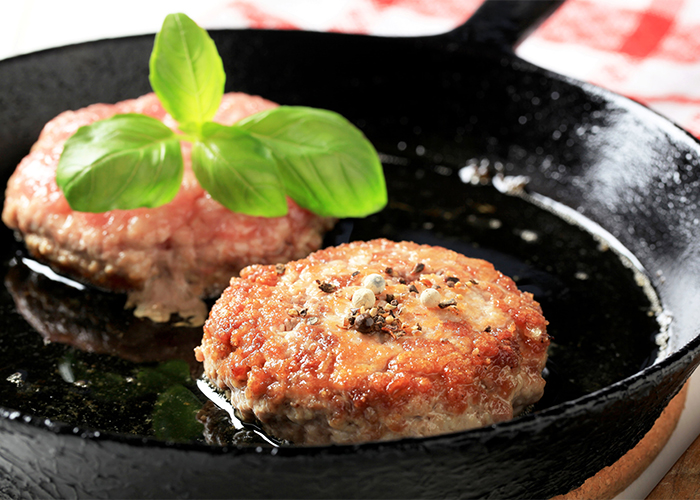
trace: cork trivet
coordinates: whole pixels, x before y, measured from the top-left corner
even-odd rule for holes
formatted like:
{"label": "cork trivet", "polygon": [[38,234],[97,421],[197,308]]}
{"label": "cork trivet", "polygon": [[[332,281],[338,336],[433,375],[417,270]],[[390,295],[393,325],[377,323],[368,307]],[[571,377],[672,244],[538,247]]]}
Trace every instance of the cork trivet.
{"label": "cork trivet", "polygon": [[696,499],[700,498],[700,436],[690,446],[672,467],[664,477],[649,495],[646,500],[687,499]]}
{"label": "cork trivet", "polygon": [[[613,464],[603,469],[587,480],[578,488],[566,494],[555,497],[551,500],[576,500],[611,499],[630,485],[651,463],[665,445],[676,427],[685,403],[688,385],[686,384],[679,393],[671,400],[654,425],[635,447]],[[694,498],[690,496],[661,496],[656,498],[662,499],[671,498]],[[700,468],[700,464],[695,463],[696,479]],[[700,443],[698,447],[698,453],[695,457],[700,457]]]}

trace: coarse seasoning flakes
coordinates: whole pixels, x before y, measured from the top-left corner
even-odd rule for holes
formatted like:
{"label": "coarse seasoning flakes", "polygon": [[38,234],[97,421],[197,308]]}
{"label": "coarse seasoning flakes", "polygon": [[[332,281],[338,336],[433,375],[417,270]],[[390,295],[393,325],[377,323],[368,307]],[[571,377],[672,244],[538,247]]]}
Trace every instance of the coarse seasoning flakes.
{"label": "coarse seasoning flakes", "polygon": [[[315,252],[305,259],[287,264],[287,272],[273,280],[275,266],[252,266],[241,272],[214,307],[196,357],[204,363],[206,376],[217,386],[230,390],[232,403],[245,419],[257,419],[268,433],[296,444],[352,443],[423,436],[478,427],[508,420],[541,397],[545,385],[541,373],[546,361],[549,338],[539,304],[485,261],[468,258],[444,248],[374,239],[368,242],[355,242]],[[266,316],[264,329],[257,328],[263,303]],[[253,350],[266,352],[265,356],[249,356]],[[438,299],[425,305],[424,294]],[[367,419],[368,407],[374,410],[373,419]],[[445,366],[459,366],[460,370],[445,370]]]}
{"label": "coarse seasoning flakes", "polygon": [[411,274],[418,274],[422,272],[425,268],[425,265],[422,263],[417,263],[413,268],[411,271]]}
{"label": "coarse seasoning flakes", "polygon": [[320,290],[326,293],[332,293],[336,291],[337,287],[334,285],[330,283],[325,282],[321,282],[318,280],[316,280]]}

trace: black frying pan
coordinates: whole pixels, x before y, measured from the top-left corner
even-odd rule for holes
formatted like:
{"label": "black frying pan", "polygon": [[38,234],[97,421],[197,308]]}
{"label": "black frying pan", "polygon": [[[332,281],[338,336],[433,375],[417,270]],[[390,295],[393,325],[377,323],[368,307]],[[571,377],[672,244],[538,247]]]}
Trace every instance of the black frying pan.
{"label": "black frying pan", "polygon": [[[386,169],[394,198],[406,191],[441,205],[443,187],[425,195],[430,182],[417,180],[417,169],[448,178],[443,191],[454,209],[469,205],[455,171],[475,158],[493,166],[497,160],[508,175],[527,175],[527,191],[567,206],[597,223],[631,251],[649,274],[665,308],[673,313],[672,353],[661,362],[625,373],[604,387],[552,405],[506,423],[452,435],[377,444],[312,448],[213,447],[200,444],[174,444],[74,427],[43,418],[41,412],[15,411],[7,401],[0,413],[0,495],[11,497],[395,497],[444,497],[543,498],[567,492],[635,446],[690,375],[699,360],[700,289],[699,144],[686,133],[645,108],[609,92],[547,72],[517,58],[512,46],[559,2],[488,2],[462,28],[437,37],[389,38],[318,33],[233,30],[212,33],[226,65],[228,88],[258,94],[281,103],[336,109],[361,127],[387,160]],[[113,102],[148,92],[147,63],[153,37],[146,36],[82,44],[18,57],[0,63],[0,170],[4,181],[36,138],[43,124],[59,112],[97,102]],[[358,220],[355,236],[405,235],[416,213],[393,218],[390,206],[387,225],[379,214],[368,227]],[[0,348],[29,331],[5,289],[0,314]],[[586,360],[593,374],[604,361],[631,350],[639,340],[634,327],[623,344],[601,350]],[[4,255],[6,270],[14,249],[10,232],[3,228]],[[592,336],[579,346],[583,353],[587,344],[605,341]]]}

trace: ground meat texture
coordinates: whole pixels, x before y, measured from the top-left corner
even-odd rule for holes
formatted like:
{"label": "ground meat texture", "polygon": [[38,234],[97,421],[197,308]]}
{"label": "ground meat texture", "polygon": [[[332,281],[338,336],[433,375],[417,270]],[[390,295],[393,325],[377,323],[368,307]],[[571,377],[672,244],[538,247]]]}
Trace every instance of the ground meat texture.
{"label": "ground meat texture", "polygon": [[[110,290],[128,292],[127,306],[135,308],[135,315],[165,322],[177,312],[192,324],[202,324],[207,314],[202,298],[218,295],[240,269],[252,263],[272,264],[302,257],[320,246],[323,233],[332,226],[332,219],[319,217],[301,208],[289,199],[289,215],[277,218],[254,217],[231,212],[212,199],[197,183],[190,165],[191,146],[183,144],[185,171],[181,190],[172,202],[155,209],[117,210],[95,214],[72,211],[55,182],[55,171],[64,142],[80,126],[121,113],[141,113],[155,117],[174,128],[176,124],[164,110],[154,94],[114,104],[96,104],[80,110],[64,112],[46,125],[29,155],[23,159],[9,181],[2,216],[3,222],[23,238],[30,253],[59,271]],[[231,124],[247,116],[277,105],[264,99],[239,93],[225,94],[214,121]]]}
{"label": "ground meat texture", "polygon": [[[299,444],[353,443],[458,431],[508,420],[542,397],[545,383],[541,375],[546,361],[549,339],[541,309],[530,293],[519,292],[512,280],[494,269],[490,263],[438,247],[379,239],[324,249],[285,266],[283,272],[273,266],[253,265],[240,272],[216,303],[204,327],[202,345],[195,350],[209,380],[228,394],[244,418],[257,418],[271,435]],[[387,283],[370,309],[354,308],[351,300],[366,276],[379,273]],[[425,289],[434,289],[441,295],[439,304],[429,308],[420,301]]]}

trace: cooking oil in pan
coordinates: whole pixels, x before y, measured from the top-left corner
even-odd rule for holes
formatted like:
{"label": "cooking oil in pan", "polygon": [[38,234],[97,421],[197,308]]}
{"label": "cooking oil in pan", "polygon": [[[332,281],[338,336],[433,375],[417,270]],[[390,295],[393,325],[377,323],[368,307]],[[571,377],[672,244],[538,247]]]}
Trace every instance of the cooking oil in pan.
{"label": "cooking oil in pan", "polygon": [[[649,283],[634,257],[597,227],[544,198],[513,196],[488,185],[465,183],[458,169],[400,160],[385,165],[390,202],[385,211],[360,220],[343,220],[326,236],[325,245],[379,237],[445,246],[469,256],[492,261],[497,269],[512,277],[521,290],[531,292],[543,308],[552,342],[545,375],[547,380],[545,395],[532,412],[575,399],[627,378],[655,361],[662,351],[656,343],[665,333],[664,315]],[[229,445],[278,446],[254,426],[232,425],[229,414],[214,406],[195,381],[202,375],[192,351],[201,337],[201,329],[151,323],[123,310],[124,297],[58,278],[30,259],[6,230],[2,254],[5,285],[0,292],[0,406],[7,409],[3,417],[26,415],[66,424],[69,431],[126,434],[162,440]]]}

